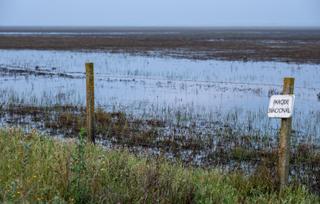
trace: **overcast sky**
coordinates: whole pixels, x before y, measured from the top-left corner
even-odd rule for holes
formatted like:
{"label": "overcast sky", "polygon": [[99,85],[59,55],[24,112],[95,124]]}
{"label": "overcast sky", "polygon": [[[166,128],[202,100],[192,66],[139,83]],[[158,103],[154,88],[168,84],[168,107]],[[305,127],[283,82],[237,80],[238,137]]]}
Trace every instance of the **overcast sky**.
{"label": "overcast sky", "polygon": [[0,26],[304,26],[308,27],[313,26],[320,27],[320,0],[0,0]]}

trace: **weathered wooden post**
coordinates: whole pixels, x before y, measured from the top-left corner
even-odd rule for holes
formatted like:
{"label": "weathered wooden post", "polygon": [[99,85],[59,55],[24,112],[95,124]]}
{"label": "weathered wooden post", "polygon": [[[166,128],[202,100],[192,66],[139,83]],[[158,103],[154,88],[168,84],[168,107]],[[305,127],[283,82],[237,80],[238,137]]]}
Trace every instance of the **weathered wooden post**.
{"label": "weathered wooden post", "polygon": [[289,77],[284,79],[283,91],[282,95],[273,95],[270,100],[268,112],[268,116],[274,118],[281,118],[281,123],[279,143],[278,154],[278,173],[280,184],[280,190],[281,192],[288,183],[289,168],[290,154],[290,141],[292,121],[292,116],[295,96],[293,95],[294,91],[294,78],[289,78]]}
{"label": "weathered wooden post", "polygon": [[[278,170],[280,185],[280,192],[288,183],[289,168],[290,154],[290,143],[292,124],[292,117],[288,117],[290,118],[282,118],[281,121],[280,137],[279,144],[278,155],[279,153]],[[293,95],[294,91],[294,78],[284,78],[283,91],[283,95]]]}
{"label": "weathered wooden post", "polygon": [[87,63],[85,64],[86,70],[86,113],[87,133],[87,140],[90,142],[95,143],[94,126],[95,121],[94,120],[94,68],[93,63]]}

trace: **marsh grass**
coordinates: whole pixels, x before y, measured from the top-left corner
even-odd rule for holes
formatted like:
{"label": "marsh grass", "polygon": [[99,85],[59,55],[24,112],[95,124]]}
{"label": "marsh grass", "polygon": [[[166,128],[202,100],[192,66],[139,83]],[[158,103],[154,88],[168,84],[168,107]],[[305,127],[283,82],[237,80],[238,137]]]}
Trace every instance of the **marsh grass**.
{"label": "marsh grass", "polygon": [[[267,169],[272,178],[276,178],[277,154],[277,139],[271,135],[272,130],[265,131],[250,129],[240,129],[237,114],[229,113],[229,124],[222,121],[193,122],[184,118],[183,114],[178,114],[176,123],[165,120],[133,117],[122,112],[107,112],[101,108],[97,108],[95,115],[97,140],[111,149],[124,148],[138,155],[160,155],[173,162],[180,162],[186,165],[198,166],[209,168],[214,166],[227,172],[241,171],[246,175],[253,175],[261,166]],[[85,108],[81,106],[63,105],[48,106],[18,105],[11,104],[2,108],[3,118],[22,128],[24,124],[37,124],[34,126],[49,135],[60,135],[64,138],[77,138],[85,124]],[[320,159],[319,148],[316,143],[295,139],[300,138],[307,138],[304,134],[294,131],[292,138],[292,147],[290,165],[290,182],[305,185],[314,192],[320,193]]]}
{"label": "marsh grass", "polygon": [[315,203],[320,202],[319,197],[311,194],[304,187],[299,185],[291,186],[283,192],[279,194],[270,176],[265,170],[261,169],[251,176],[246,176],[237,172],[226,174],[214,169],[208,170],[190,167],[184,167],[179,163],[173,164],[160,157],[136,157],[124,150],[115,150],[107,151],[100,147],[83,143],[83,133],[79,139],[59,140],[46,137],[34,131],[28,134],[16,129],[0,130],[0,202],[28,202],[33,203],[37,202],[68,203]]}

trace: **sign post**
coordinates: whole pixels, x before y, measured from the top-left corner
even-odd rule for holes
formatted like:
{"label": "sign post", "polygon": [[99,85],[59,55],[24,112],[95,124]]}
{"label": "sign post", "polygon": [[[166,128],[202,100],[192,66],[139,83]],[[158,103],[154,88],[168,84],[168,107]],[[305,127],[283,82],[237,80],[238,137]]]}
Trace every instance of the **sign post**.
{"label": "sign post", "polygon": [[86,113],[87,133],[87,137],[89,142],[95,143],[94,128],[94,72],[93,63],[87,63],[85,64],[86,70]]}
{"label": "sign post", "polygon": [[292,116],[295,96],[293,95],[294,91],[294,78],[284,78],[283,95],[276,95],[271,97],[268,112],[269,117],[277,118],[281,118],[281,124],[279,144],[278,154],[279,158],[278,163],[278,172],[280,184],[280,192],[284,189],[288,183],[289,170],[290,150],[290,138],[292,126]]}

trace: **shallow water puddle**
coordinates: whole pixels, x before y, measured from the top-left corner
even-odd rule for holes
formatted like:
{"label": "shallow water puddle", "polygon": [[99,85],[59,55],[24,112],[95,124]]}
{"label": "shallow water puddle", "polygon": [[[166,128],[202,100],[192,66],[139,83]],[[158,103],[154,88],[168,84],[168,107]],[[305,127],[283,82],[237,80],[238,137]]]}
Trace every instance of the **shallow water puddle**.
{"label": "shallow water puddle", "polygon": [[[190,118],[203,118],[215,120],[222,118],[228,118],[231,112],[239,121],[246,122],[251,117],[254,126],[261,127],[262,121],[268,124],[267,112],[268,102],[270,95],[280,93],[282,89],[282,77],[291,76],[296,78],[295,127],[302,129],[302,126],[315,126],[319,120],[320,104],[320,98],[316,95],[320,94],[320,65],[290,64],[274,62],[249,62],[206,60],[201,61],[160,57],[136,56],[125,54],[116,54],[100,52],[50,51],[18,50],[0,50],[0,83],[1,103],[27,103],[43,105],[57,104],[69,104],[84,105],[85,97],[84,63],[89,61],[94,62],[95,68],[96,104],[110,110],[120,110],[139,116],[170,118],[178,113]],[[319,134],[319,127],[316,127],[316,134]],[[308,124],[301,124],[308,120]],[[277,123],[277,120],[270,123]]]}

